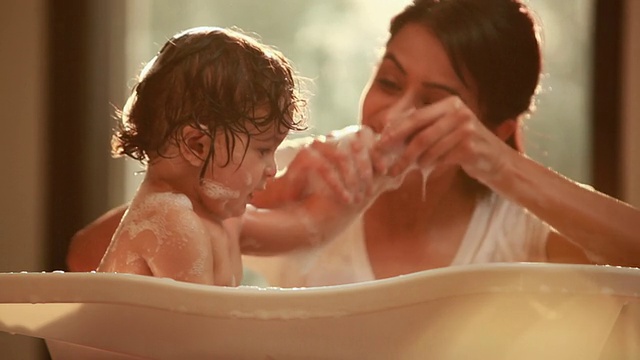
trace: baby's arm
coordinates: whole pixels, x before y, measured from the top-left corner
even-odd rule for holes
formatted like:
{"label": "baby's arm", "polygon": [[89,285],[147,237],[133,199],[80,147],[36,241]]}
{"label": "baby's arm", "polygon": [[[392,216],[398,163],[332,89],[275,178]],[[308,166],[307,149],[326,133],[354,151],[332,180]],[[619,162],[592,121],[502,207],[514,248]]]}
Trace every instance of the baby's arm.
{"label": "baby's arm", "polygon": [[348,133],[349,141],[341,142],[334,137],[317,141],[301,150],[283,175],[269,184],[266,192],[269,196],[253,202],[258,208],[249,207],[243,218],[241,241],[242,252],[246,254],[258,254],[263,255],[284,252],[292,249],[317,245],[333,238],[355,220],[376,195],[376,188],[382,175],[374,173],[370,151],[374,134],[368,129],[355,132],[351,128]]}
{"label": "baby's arm", "polygon": [[322,196],[312,196],[299,203],[272,209],[248,208],[243,218],[242,232],[240,242],[242,254],[259,255],[270,255],[281,253],[300,248],[316,246],[331,239],[350,224],[359,214],[359,208],[353,209]]}

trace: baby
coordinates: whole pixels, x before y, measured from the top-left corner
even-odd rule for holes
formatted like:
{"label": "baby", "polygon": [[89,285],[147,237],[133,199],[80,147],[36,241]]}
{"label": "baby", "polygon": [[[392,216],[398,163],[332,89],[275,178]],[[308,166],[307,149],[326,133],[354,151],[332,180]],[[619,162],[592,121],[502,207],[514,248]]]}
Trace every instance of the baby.
{"label": "baby", "polygon": [[238,240],[242,215],[255,192],[264,188],[267,180],[276,174],[274,152],[290,131],[304,130],[305,126],[302,111],[304,103],[298,92],[298,81],[288,60],[279,52],[238,31],[209,27],[191,29],[173,36],[144,68],[120,116],[122,121],[117,128],[112,142],[114,156],[128,156],[146,164],[145,177],[115,233],[97,270],[104,272],[121,272],[172,278],[179,281],[228,286],[238,286],[242,276],[242,267]]}

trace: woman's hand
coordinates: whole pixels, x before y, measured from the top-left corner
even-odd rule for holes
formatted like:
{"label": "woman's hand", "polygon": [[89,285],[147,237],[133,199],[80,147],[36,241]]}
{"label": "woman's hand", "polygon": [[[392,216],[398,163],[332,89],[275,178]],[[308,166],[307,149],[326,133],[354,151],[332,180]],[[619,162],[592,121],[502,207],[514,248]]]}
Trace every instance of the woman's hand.
{"label": "woman's hand", "polygon": [[384,130],[376,147],[377,153],[384,153],[402,143],[406,145],[404,152],[390,168],[387,174],[394,176],[402,173],[410,166],[417,165],[420,169],[442,164],[461,166],[468,175],[488,185],[495,177],[500,175],[511,154],[515,153],[499,136],[506,138],[512,135],[517,125],[515,120],[509,120],[495,129],[497,134],[488,129],[458,97],[450,97],[434,104],[424,107],[405,115],[405,119],[394,119],[394,127],[388,127]]}

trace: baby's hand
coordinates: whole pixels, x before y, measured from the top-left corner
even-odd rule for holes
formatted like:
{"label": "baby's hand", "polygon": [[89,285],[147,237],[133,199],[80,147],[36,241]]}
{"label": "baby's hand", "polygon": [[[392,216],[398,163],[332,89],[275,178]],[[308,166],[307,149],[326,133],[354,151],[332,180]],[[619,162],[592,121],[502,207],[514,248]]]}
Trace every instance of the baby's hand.
{"label": "baby's hand", "polygon": [[[387,170],[401,158],[405,149],[404,143],[395,146],[382,152],[378,151],[376,145],[380,136],[367,126],[352,126],[333,132],[325,138],[320,138],[309,147],[319,156],[316,160],[323,165],[318,165],[317,172],[323,171],[321,178],[324,182],[315,184],[314,191],[322,191],[322,186],[329,185],[333,192],[340,195],[345,203],[358,206],[370,203],[376,196],[385,191],[397,188],[402,182],[406,173],[391,176],[387,174]],[[320,162],[319,157],[325,159]],[[417,168],[413,165],[410,169]]]}
{"label": "baby's hand", "polygon": [[371,194],[372,190],[373,166],[370,151],[374,141],[374,135],[370,129],[351,126],[341,130],[333,132],[327,136],[318,137],[315,141],[304,148],[292,162],[288,171],[294,171],[308,180],[307,193],[330,193],[337,196],[340,201],[347,204],[358,203]]}
{"label": "baby's hand", "polygon": [[354,125],[332,133],[322,142],[318,148],[333,167],[333,171],[337,172],[338,186],[346,196],[345,200],[350,203],[359,203],[372,194],[374,185],[373,181],[374,177],[372,153],[371,150],[375,142],[376,136],[370,128]]}

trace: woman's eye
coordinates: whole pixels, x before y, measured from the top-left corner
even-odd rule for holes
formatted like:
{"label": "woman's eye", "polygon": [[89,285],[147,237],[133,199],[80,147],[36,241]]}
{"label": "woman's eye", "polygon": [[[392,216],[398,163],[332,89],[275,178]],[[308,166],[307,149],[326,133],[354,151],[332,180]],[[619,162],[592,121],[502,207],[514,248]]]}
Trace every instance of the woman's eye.
{"label": "woman's eye", "polygon": [[420,99],[420,102],[419,107],[423,107],[428,106],[436,102],[437,101],[433,101],[433,99],[426,99],[422,98],[424,99]]}
{"label": "woman's eye", "polygon": [[431,105],[440,101],[451,95],[450,93],[443,94],[439,93],[437,94],[424,94],[420,97],[418,98],[419,102],[419,107],[422,107]]}
{"label": "woman's eye", "polygon": [[384,89],[388,91],[396,91],[400,90],[400,85],[392,80],[381,78],[380,77],[377,81],[380,86]]}

